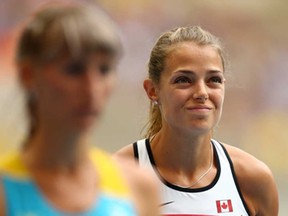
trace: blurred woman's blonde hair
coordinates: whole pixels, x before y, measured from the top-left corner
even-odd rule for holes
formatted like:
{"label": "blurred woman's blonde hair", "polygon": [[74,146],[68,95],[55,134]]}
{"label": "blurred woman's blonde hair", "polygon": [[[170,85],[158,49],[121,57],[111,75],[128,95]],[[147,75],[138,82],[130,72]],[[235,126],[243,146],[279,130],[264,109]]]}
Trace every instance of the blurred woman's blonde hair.
{"label": "blurred woman's blonde hair", "polygon": [[55,60],[64,55],[74,58],[84,57],[88,54],[97,51],[106,52],[111,55],[117,57],[121,56],[122,50],[119,35],[115,32],[116,27],[109,17],[100,10],[92,5],[80,4],[50,4],[43,7],[35,13],[33,14],[28,23],[24,28],[20,36],[16,53],[16,62],[20,62],[24,60],[30,60],[36,63],[41,64]]}

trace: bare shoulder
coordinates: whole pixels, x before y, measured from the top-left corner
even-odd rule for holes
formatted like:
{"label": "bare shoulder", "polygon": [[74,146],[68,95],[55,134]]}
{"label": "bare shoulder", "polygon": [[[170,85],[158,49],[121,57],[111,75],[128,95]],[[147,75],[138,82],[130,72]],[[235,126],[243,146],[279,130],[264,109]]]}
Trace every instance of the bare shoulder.
{"label": "bare shoulder", "polygon": [[150,170],[143,168],[139,168],[135,161],[130,158],[125,158],[121,156],[115,156],[112,158],[116,161],[124,175],[124,176],[128,183],[132,193],[134,200],[136,204],[136,207],[139,213],[139,216],[154,216],[159,215],[159,206],[158,208],[160,198],[159,197],[159,190],[158,183],[152,174]]}
{"label": "bare shoulder", "polygon": [[237,172],[237,177],[245,176],[245,178],[249,178],[251,180],[256,180],[261,177],[272,177],[272,174],[268,166],[264,163],[252,155],[236,147],[230,145],[224,144],[224,146],[226,149],[233,162],[234,167],[236,172]]}
{"label": "bare shoulder", "polygon": [[238,148],[225,144],[223,144],[232,160],[237,180],[241,191],[250,211],[250,215],[265,216],[278,216],[278,194],[275,182],[273,175],[271,171],[267,165],[250,154]]}
{"label": "bare shoulder", "polygon": [[130,159],[134,159],[134,153],[133,144],[128,144],[130,145],[127,145],[122,148],[113,154],[113,157],[117,159],[118,157],[118,159],[123,158]]}
{"label": "bare shoulder", "polygon": [[[155,178],[152,175],[152,171],[143,167],[140,168],[135,162],[134,159],[117,156],[116,157],[114,154],[113,159],[117,163],[121,170],[127,177],[129,181],[130,182],[137,185],[138,186],[144,183],[143,186],[151,185],[153,186],[155,182]],[[146,184],[149,183],[151,184]]]}

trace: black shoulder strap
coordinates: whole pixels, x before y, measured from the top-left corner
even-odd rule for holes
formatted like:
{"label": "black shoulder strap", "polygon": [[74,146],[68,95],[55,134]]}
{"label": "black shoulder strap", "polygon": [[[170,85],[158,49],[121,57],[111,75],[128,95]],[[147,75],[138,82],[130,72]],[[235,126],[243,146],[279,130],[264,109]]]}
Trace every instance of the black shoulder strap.
{"label": "black shoulder strap", "polygon": [[134,157],[138,162],[139,158],[138,147],[137,142],[134,142],[133,145]]}
{"label": "black shoulder strap", "polygon": [[234,167],[233,162],[228,152],[223,144],[219,142],[227,158],[230,165],[231,170],[237,190],[238,190],[238,195],[239,193],[240,199],[241,199],[244,206],[244,207],[249,215],[250,215],[250,212],[247,204],[241,191],[237,178]]}

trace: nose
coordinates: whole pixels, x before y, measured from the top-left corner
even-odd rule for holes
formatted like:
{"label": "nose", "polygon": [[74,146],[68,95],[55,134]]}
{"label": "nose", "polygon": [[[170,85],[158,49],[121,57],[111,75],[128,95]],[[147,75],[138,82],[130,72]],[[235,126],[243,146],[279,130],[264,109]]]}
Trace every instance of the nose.
{"label": "nose", "polygon": [[100,73],[91,70],[87,70],[82,80],[83,81],[81,85],[82,85],[83,92],[84,94],[83,96],[87,99],[95,99],[96,96],[97,98],[97,95],[101,94],[104,88],[104,83],[103,81]]}
{"label": "nose", "polygon": [[200,80],[196,82],[194,87],[193,98],[198,101],[205,101],[209,98],[208,89],[207,91],[207,86],[204,80]]}

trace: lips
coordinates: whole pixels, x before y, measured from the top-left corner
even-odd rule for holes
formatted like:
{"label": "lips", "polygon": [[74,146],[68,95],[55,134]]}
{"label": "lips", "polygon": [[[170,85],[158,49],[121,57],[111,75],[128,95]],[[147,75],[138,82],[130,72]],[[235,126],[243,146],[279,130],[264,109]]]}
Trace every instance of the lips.
{"label": "lips", "polygon": [[78,114],[81,116],[96,116],[100,113],[98,111],[94,110],[82,110],[77,112],[79,113]]}
{"label": "lips", "polygon": [[202,111],[208,111],[212,110],[212,108],[208,106],[201,105],[197,105],[195,106],[190,106],[185,109],[189,110]]}
{"label": "lips", "polygon": [[199,116],[205,116],[209,114],[212,109],[210,106],[202,105],[194,105],[196,106],[192,106],[186,107],[186,111],[188,111],[188,113]]}
{"label": "lips", "polygon": [[91,106],[92,107],[82,107],[77,109],[76,113],[78,116],[85,117],[89,117],[98,116],[100,112],[99,113],[99,109],[96,108]]}

